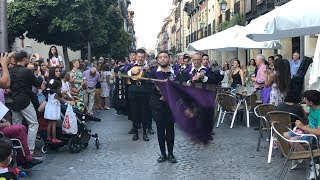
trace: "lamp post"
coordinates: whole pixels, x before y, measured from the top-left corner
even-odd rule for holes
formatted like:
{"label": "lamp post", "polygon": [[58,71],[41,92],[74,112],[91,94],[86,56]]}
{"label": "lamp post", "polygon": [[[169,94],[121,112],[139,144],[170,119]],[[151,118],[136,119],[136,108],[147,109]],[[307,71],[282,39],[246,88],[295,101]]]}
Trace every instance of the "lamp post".
{"label": "lamp post", "polygon": [[220,4],[219,2],[220,6],[220,10],[221,14],[224,13],[227,7],[227,2],[224,0],[220,0]]}
{"label": "lamp post", "polygon": [[7,0],[1,0],[0,5],[0,51],[1,53],[4,52],[8,51],[8,42],[7,25]]}

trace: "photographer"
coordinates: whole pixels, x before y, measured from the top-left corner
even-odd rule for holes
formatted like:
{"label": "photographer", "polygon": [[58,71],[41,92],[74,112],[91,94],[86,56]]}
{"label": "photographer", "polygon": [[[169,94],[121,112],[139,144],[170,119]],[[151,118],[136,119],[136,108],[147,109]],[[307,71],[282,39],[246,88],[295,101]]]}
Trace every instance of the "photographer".
{"label": "photographer", "polygon": [[28,58],[27,52],[21,51],[15,55],[16,64],[10,71],[11,82],[10,86],[11,92],[11,96],[13,103],[11,107],[12,113],[12,119],[14,124],[22,124],[23,117],[27,120],[28,124],[28,145],[32,154],[35,147],[35,142],[38,126],[37,115],[34,106],[31,102],[33,96],[32,90],[32,86],[36,87],[40,87],[43,81],[42,77],[36,77],[30,70],[26,68],[28,61],[27,56]]}
{"label": "photographer", "polygon": [[0,63],[2,70],[2,75],[0,77],[0,88],[4,89],[9,88],[10,84],[10,78],[7,64],[8,62],[8,54],[6,53],[2,53],[0,59]]}

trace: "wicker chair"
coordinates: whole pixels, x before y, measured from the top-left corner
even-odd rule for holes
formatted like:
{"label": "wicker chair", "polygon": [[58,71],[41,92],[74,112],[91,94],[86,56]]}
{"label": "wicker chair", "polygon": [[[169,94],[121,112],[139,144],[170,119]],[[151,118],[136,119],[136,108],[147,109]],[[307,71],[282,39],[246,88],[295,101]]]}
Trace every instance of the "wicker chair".
{"label": "wicker chair", "polygon": [[[221,109],[220,107],[218,119],[216,127],[219,127],[219,123],[223,123],[225,116],[226,113],[233,113],[233,116],[230,128],[232,128],[237,114],[237,111],[243,109],[243,106],[241,105],[241,101],[237,102],[237,97],[234,95],[225,93],[221,93],[217,95],[218,97],[217,96],[218,104],[219,102]],[[221,117],[222,115],[222,119]]]}
{"label": "wicker chair", "polygon": [[[272,111],[268,113],[267,114],[267,119],[269,118],[271,123],[276,121],[277,122],[283,124],[283,126],[281,126],[285,129],[281,129],[281,131],[278,130],[278,132],[283,133],[288,131],[287,127],[288,128],[291,127],[292,118],[296,118],[293,120],[298,120],[302,121],[302,118],[295,114],[283,111]],[[273,148],[274,138],[273,133],[274,132],[270,131],[271,135],[269,136],[271,137],[270,140],[268,156],[268,163],[272,162],[271,161],[272,152]]]}
{"label": "wicker chair", "polygon": [[[271,125],[272,125],[272,130],[274,134],[278,140],[281,148],[281,151],[285,159],[280,172],[278,176],[278,179],[284,179],[286,174],[288,170],[288,167],[286,167],[287,163],[292,160],[306,159],[310,159],[313,164],[315,167],[315,163],[314,158],[319,157],[320,157],[320,150],[318,144],[318,140],[316,136],[312,134],[304,134],[301,136],[310,136],[314,138],[316,140],[317,148],[313,150],[311,145],[308,141],[304,140],[290,140],[286,139],[283,135],[284,132],[290,131],[298,135],[300,135],[294,132],[284,124],[277,121],[273,121]],[[303,151],[295,151],[295,147],[300,144],[302,144],[306,145],[307,149]],[[317,179],[317,170],[318,169],[314,168],[316,178],[314,179]]]}
{"label": "wicker chair", "polygon": [[260,149],[260,146],[261,140],[263,137],[263,132],[268,132],[269,137],[271,137],[270,134],[271,129],[270,128],[270,123],[267,119],[266,116],[268,112],[272,111],[276,111],[276,106],[271,104],[260,104],[254,108],[254,112],[255,114],[259,119],[259,136],[257,146],[257,151],[261,150]]}

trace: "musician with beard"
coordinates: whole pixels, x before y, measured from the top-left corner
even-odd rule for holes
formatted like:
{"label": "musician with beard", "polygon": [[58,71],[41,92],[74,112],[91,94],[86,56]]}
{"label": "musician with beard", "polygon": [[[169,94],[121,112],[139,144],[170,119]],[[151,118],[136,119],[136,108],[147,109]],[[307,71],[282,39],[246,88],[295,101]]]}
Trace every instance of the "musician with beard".
{"label": "musician with beard", "polygon": [[[174,130],[174,122],[172,114],[168,104],[163,97],[155,84],[152,89],[150,100],[150,106],[152,110],[153,119],[156,123],[157,131],[158,142],[160,147],[161,155],[158,159],[158,163],[165,162],[167,160],[172,163],[176,163],[177,161],[173,154],[174,140],[175,131]],[[172,67],[169,66],[170,60],[169,55],[167,51],[161,51],[158,56],[157,60],[159,67],[154,69],[149,73],[149,78],[160,79],[166,79],[175,80],[178,71],[174,71]],[[167,143],[168,157],[166,153],[165,143]]]}

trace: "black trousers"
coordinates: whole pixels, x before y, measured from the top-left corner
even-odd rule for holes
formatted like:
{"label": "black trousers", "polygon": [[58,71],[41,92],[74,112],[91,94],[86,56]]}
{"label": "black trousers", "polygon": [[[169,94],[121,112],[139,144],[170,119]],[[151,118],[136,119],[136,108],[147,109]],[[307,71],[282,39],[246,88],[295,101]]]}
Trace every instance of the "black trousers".
{"label": "black trousers", "polygon": [[157,136],[160,149],[162,155],[166,155],[165,143],[167,143],[168,154],[173,154],[174,140],[175,133],[174,128],[174,123],[173,119],[172,114],[167,104],[163,102],[156,108],[152,108],[152,113],[154,121],[155,120],[157,128]]}
{"label": "black trousers", "polygon": [[146,134],[146,130],[148,125],[148,112],[149,100],[145,93],[131,92],[129,92],[128,95],[129,95],[129,99],[131,115],[133,127],[134,128],[136,132],[134,133],[138,133],[138,127],[140,123],[142,123],[143,133]]}
{"label": "black trousers", "polygon": [[126,84],[125,87],[125,95],[126,99],[125,97],[126,105],[126,113],[128,117],[129,118],[127,119],[132,121],[131,107],[129,94],[128,91],[130,84]]}

